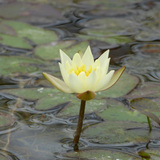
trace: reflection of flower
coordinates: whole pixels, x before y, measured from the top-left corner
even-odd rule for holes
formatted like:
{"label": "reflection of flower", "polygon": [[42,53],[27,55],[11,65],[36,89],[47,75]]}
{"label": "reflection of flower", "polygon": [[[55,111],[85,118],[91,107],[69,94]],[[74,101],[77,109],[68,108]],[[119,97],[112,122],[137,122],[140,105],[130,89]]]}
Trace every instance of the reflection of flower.
{"label": "reflection of flower", "polygon": [[64,81],[62,81],[59,79],[46,73],[43,73],[44,77],[55,87],[61,91],[67,93],[82,93],[87,91],[93,93],[99,91],[105,90],[109,88],[115,84],[125,69],[125,67],[123,67],[116,72],[114,74],[114,70],[112,70],[108,73],[107,74],[110,60],[110,58],[108,58],[109,50],[108,50],[103,54],[95,61],[94,60],[90,47],[88,47],[84,54],[84,55],[77,53],[74,55],[72,60],[61,50],[60,49],[61,63],[59,63],[59,64],[62,76]]}

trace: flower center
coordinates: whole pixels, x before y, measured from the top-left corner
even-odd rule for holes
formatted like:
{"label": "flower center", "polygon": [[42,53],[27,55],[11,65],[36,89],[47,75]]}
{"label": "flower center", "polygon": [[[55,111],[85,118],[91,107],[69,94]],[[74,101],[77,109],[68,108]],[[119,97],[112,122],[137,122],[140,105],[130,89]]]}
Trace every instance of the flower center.
{"label": "flower center", "polygon": [[87,72],[85,65],[83,65],[80,67],[76,65],[76,69],[73,69],[73,67],[70,71],[70,73],[74,73],[73,72],[78,76],[81,72],[84,72],[88,78],[89,75],[93,70],[96,71],[96,68],[92,69],[94,68],[91,66],[89,68]]}

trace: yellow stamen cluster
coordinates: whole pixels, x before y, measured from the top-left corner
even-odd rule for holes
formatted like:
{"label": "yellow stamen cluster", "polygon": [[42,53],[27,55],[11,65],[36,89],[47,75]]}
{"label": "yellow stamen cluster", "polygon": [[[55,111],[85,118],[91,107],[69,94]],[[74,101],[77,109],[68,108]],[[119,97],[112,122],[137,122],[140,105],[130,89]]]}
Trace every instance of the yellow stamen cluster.
{"label": "yellow stamen cluster", "polygon": [[87,75],[85,76],[89,76],[89,75],[94,69],[96,72],[96,68],[93,69],[91,65],[89,68],[87,72],[86,69],[85,65],[80,66],[82,67],[76,66],[76,69],[73,69],[73,67],[70,71],[70,73],[74,73],[73,72],[78,76],[81,72],[83,72]]}

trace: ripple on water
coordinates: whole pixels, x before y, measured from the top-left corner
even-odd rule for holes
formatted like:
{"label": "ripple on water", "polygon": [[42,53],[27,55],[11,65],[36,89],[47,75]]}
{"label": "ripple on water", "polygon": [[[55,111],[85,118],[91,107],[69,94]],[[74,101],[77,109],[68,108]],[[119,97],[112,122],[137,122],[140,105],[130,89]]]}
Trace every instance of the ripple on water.
{"label": "ripple on water", "polygon": [[159,66],[160,59],[159,55],[160,51],[160,49],[157,48],[160,47],[160,45],[156,43],[155,44],[151,43],[152,44],[138,44],[133,46],[132,49],[132,51],[136,54],[132,55],[128,55],[124,57],[121,59],[121,63],[127,67],[127,69],[132,73],[130,74],[134,74],[139,77],[140,77],[145,81],[155,82],[160,83],[160,64]]}

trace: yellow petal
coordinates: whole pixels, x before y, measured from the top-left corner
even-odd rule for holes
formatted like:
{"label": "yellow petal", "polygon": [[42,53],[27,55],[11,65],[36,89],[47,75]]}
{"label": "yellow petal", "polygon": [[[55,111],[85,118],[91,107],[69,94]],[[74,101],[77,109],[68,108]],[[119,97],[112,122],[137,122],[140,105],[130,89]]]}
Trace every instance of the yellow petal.
{"label": "yellow petal", "polygon": [[82,60],[86,67],[86,70],[88,70],[90,66],[94,64],[94,60],[91,50],[89,45],[85,52],[82,58]]}
{"label": "yellow petal", "polygon": [[123,67],[119,69],[119,70],[115,72],[109,83],[104,87],[105,88],[100,91],[106,90],[112,87],[119,79],[124,71],[126,67],[124,65]]}
{"label": "yellow petal", "polygon": [[65,54],[62,50],[60,50],[60,54],[61,60],[62,65],[65,65],[67,61],[68,61],[71,66],[71,62],[72,62],[69,56]]}
{"label": "yellow petal", "polygon": [[71,90],[76,93],[80,93],[85,92],[85,90],[84,86],[82,82],[78,77],[79,76],[77,76],[73,73],[72,72],[69,76],[68,80],[68,84]]}
{"label": "yellow petal", "polygon": [[101,67],[105,64],[107,59],[108,59],[109,51],[110,50],[105,51],[98,59],[100,61]]}
{"label": "yellow petal", "polygon": [[98,91],[103,90],[105,86],[109,83],[114,73],[114,70],[111,71],[104,77],[93,87],[93,91],[96,91],[94,92]]}
{"label": "yellow petal", "polygon": [[73,93],[73,91],[68,87],[66,83],[65,83],[61,80],[57,78],[46,73],[42,73],[45,78],[56,88],[65,93]]}

